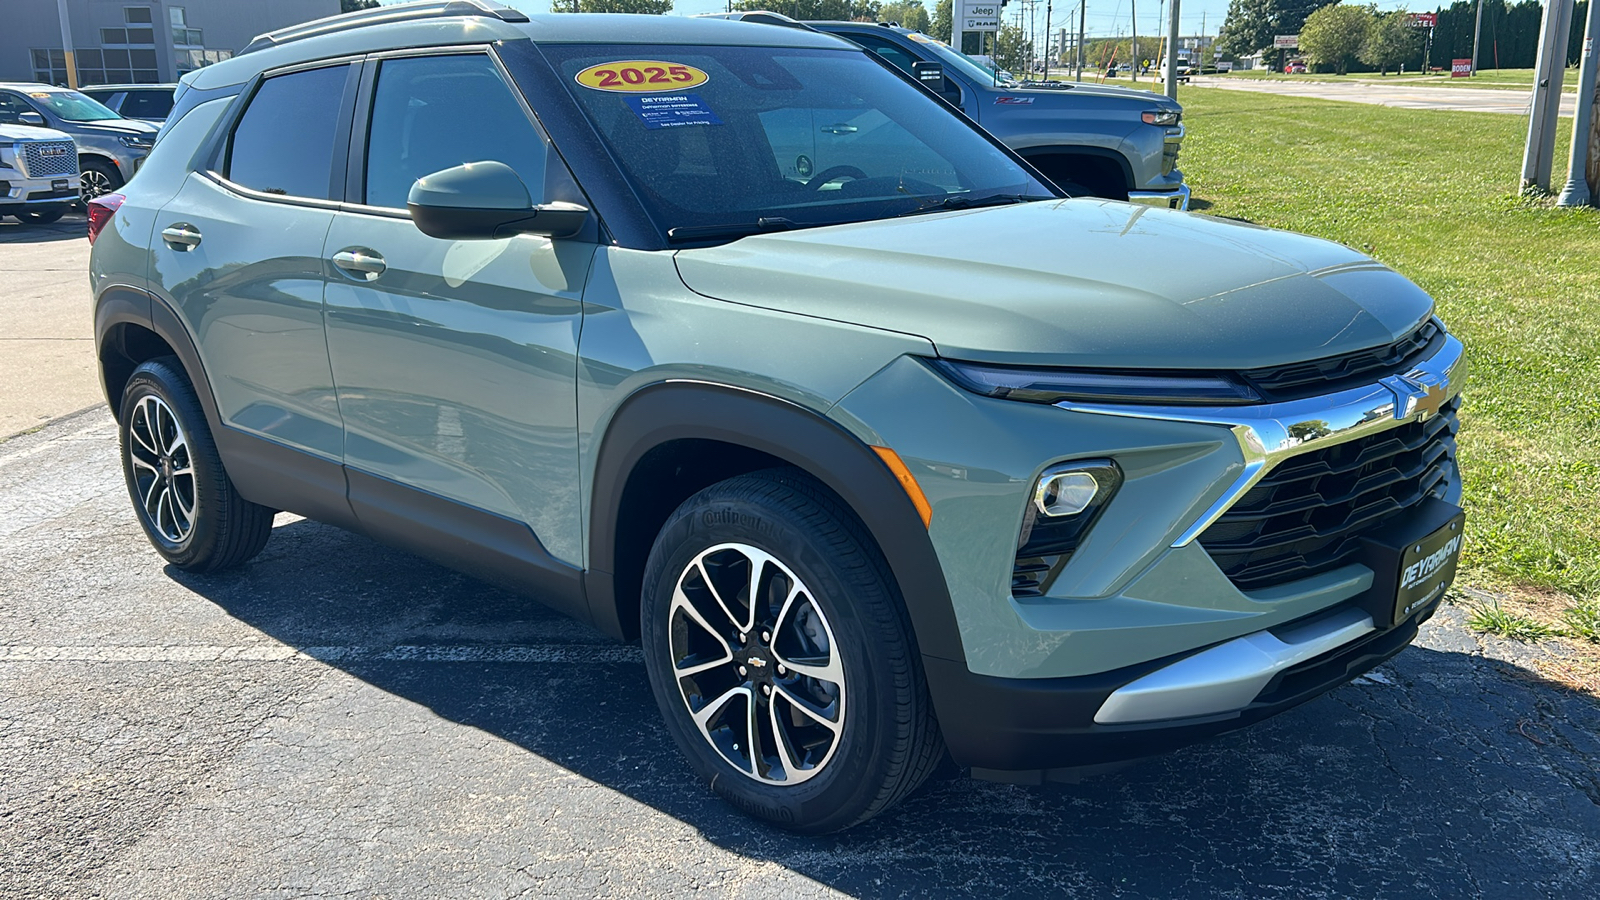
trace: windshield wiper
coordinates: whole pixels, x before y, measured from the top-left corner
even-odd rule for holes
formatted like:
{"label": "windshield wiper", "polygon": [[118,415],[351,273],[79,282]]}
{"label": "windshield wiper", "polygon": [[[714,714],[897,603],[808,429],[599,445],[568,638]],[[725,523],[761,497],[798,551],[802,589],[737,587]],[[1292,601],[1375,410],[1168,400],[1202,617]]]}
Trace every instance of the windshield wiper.
{"label": "windshield wiper", "polygon": [[925,204],[896,216],[900,217],[933,211],[960,210],[1005,205],[1035,201],[1060,199],[1055,197],[1014,194],[996,194],[977,198],[962,196],[948,197]]}
{"label": "windshield wiper", "polygon": [[667,235],[669,242],[686,242],[740,237],[767,232],[787,230],[799,227],[793,220],[783,217],[760,217],[755,222],[711,225],[676,226],[668,230]]}

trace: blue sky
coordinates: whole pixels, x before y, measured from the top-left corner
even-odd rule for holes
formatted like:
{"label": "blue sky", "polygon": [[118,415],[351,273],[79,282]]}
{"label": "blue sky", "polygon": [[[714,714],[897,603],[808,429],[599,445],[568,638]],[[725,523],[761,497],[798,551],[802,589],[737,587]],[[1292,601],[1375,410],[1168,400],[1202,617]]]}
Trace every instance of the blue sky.
{"label": "blue sky", "polygon": [[[1129,33],[1131,0],[1096,0],[1087,5],[1087,31],[1090,37]],[[1185,36],[1199,34],[1203,25],[1207,34],[1215,35],[1226,15],[1229,0],[1181,0],[1180,29]],[[1165,32],[1165,12],[1161,0],[1137,0],[1138,24],[1141,35]],[[726,0],[675,0],[674,15],[690,15],[726,10]],[[1073,0],[1057,0],[1053,5],[1052,25],[1057,29],[1076,24],[1077,1]],[[501,0],[528,13],[544,13],[550,10],[549,0]],[[1378,6],[1384,10],[1407,6],[1417,9],[1432,9],[1438,3],[1419,0],[1409,3],[1402,0],[1380,0]],[[1037,20],[1042,31],[1045,16],[1045,1],[1037,0]],[[1005,10],[1008,22],[1024,0],[1012,0]],[[934,2],[925,2],[931,14]]]}

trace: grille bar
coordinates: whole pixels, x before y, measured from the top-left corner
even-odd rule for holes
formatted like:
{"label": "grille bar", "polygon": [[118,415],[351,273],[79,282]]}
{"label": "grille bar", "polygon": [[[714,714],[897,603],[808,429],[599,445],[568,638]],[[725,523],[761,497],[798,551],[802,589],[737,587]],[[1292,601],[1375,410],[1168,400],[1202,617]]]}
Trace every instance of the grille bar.
{"label": "grille bar", "polygon": [[68,141],[30,141],[21,144],[22,152],[19,156],[25,176],[31,178],[49,177],[75,174],[78,168],[74,143]]}
{"label": "grille bar", "polygon": [[1416,361],[1432,355],[1445,338],[1445,331],[1436,320],[1430,319],[1401,339],[1388,345],[1315,360],[1244,370],[1240,375],[1267,398],[1275,400],[1293,399],[1330,391],[1359,382],[1369,382],[1385,375],[1403,371]]}
{"label": "grille bar", "polygon": [[1413,422],[1354,441],[1305,454],[1275,468],[1201,534],[1199,541],[1228,578],[1242,590],[1252,590],[1325,572],[1345,564],[1360,548],[1361,536],[1428,497],[1445,497],[1457,477],[1455,469],[1455,434],[1458,427],[1457,400],[1446,405],[1437,416],[1425,422]]}

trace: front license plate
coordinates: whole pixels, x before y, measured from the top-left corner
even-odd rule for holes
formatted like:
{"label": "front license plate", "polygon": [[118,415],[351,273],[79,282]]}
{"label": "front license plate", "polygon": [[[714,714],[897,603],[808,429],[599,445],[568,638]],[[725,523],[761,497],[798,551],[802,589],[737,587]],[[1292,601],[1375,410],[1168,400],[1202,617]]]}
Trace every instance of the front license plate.
{"label": "front license plate", "polygon": [[64,191],[69,189],[69,179],[56,179],[51,181],[51,188],[53,192],[58,191]]}
{"label": "front license plate", "polygon": [[1464,514],[1458,514],[1443,526],[1405,548],[1401,556],[1392,623],[1399,623],[1438,598],[1453,581],[1457,568],[1463,537]]}

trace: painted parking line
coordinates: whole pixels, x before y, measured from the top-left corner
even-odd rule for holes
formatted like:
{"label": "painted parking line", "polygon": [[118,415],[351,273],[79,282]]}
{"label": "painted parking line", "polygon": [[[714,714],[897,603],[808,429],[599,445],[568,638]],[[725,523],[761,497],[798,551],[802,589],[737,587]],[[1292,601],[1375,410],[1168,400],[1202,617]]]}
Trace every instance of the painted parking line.
{"label": "painted parking line", "polygon": [[437,645],[293,647],[279,644],[226,646],[190,645],[158,646],[0,646],[0,663],[99,662],[111,663],[278,662],[306,660],[332,662],[527,663],[642,663],[640,648],[626,645]]}

